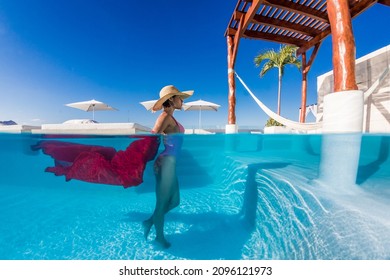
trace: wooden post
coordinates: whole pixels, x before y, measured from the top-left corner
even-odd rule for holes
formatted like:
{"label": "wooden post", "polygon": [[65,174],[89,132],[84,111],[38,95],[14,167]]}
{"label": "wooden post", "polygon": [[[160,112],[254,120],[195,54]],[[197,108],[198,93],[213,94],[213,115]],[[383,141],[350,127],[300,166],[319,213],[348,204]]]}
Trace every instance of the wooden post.
{"label": "wooden post", "polygon": [[234,72],[234,60],[233,56],[234,44],[233,36],[227,36],[228,58],[227,56],[228,64],[228,86],[229,90],[228,101],[228,124],[236,124],[235,106],[236,104],[236,93],[235,95],[236,90]]}
{"label": "wooden post", "polygon": [[302,57],[302,76],[301,107],[300,122],[304,123],[305,121],[306,113],[307,93],[307,76],[316,56],[320,47],[321,43],[321,41],[314,46],[314,49],[310,56],[310,58],[308,62],[307,61],[306,55],[306,51],[305,51],[301,53]]}
{"label": "wooden post", "polygon": [[339,194],[344,190],[349,192],[352,186],[355,186],[358,170],[360,154],[364,99],[362,91],[357,90],[355,75],[355,46],[348,0],[327,0],[327,4],[328,16],[332,32],[333,67],[334,81],[334,92],[324,96],[323,109],[323,115],[321,159],[319,169],[319,176],[321,183],[337,188]]}
{"label": "wooden post", "polygon": [[329,21],[331,26],[332,34],[333,65],[334,72],[334,92],[337,92],[351,90],[358,90],[355,77],[355,44],[350,13],[348,0],[327,0],[327,8]]}
{"label": "wooden post", "polygon": [[299,121],[302,123],[304,123],[305,122],[306,112],[307,86],[307,78],[306,59],[306,52],[302,53],[302,83],[301,102],[301,108]]}

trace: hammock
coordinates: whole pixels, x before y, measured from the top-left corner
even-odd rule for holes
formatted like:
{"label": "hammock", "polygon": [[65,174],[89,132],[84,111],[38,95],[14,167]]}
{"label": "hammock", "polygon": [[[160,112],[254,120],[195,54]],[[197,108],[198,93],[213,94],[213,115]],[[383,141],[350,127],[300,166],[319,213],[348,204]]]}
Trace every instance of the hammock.
{"label": "hammock", "polygon": [[322,122],[312,123],[302,123],[293,121],[285,118],[275,113],[271,110],[258,99],[243,81],[235,71],[235,75],[236,75],[238,79],[258,105],[269,117],[286,126],[287,127],[292,128],[298,130],[313,130],[318,129],[322,127]]}
{"label": "hammock", "polygon": [[[271,118],[286,126],[287,127],[299,130],[313,130],[318,129],[322,127],[322,122],[310,123],[303,123],[292,121],[288,119],[284,118],[279,115],[275,113],[266,106],[256,97],[239,76],[235,71],[235,74],[238,79],[249,93],[262,110]],[[390,69],[390,65],[389,64],[378,78],[364,93],[364,103],[368,98],[377,88],[381,84],[388,73]]]}

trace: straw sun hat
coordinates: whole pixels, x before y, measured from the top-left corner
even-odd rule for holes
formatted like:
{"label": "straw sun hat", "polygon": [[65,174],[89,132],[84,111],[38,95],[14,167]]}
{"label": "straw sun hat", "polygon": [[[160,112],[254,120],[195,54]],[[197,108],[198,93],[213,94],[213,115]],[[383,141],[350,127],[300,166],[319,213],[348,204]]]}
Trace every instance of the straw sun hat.
{"label": "straw sun hat", "polygon": [[171,97],[176,95],[182,97],[180,98],[185,99],[193,95],[194,90],[184,91],[179,91],[175,86],[171,85],[167,85],[161,89],[160,94],[159,93],[160,98],[161,99],[157,100],[152,109],[153,111],[157,111],[162,109],[162,104]]}

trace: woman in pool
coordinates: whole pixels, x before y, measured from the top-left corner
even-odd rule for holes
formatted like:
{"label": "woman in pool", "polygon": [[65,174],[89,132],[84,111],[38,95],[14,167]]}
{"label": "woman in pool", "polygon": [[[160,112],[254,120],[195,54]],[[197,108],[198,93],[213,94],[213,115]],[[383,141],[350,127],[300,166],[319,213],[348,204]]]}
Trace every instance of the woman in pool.
{"label": "woman in pool", "polygon": [[182,137],[180,134],[184,133],[184,128],[173,116],[175,109],[181,109],[184,99],[192,96],[193,91],[180,91],[171,84],[162,88],[160,92],[160,98],[153,107],[152,111],[157,111],[163,109],[163,111],[157,119],[152,132],[164,135],[164,142],[165,150],[159,155],[154,164],[154,168],[156,179],[156,204],[155,209],[151,217],[143,222],[145,240],[147,238],[152,226],[155,225],[156,235],[156,242],[165,248],[170,247],[170,243],[165,239],[164,232],[164,218],[166,213],[179,205],[180,201],[180,197],[178,181],[176,173],[176,160],[181,148],[182,142]]}

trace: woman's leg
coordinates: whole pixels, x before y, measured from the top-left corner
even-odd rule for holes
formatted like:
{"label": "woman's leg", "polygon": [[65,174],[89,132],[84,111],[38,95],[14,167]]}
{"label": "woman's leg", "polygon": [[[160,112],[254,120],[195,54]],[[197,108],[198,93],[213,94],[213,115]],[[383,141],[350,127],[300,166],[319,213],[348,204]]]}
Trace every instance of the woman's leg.
{"label": "woman's leg", "polygon": [[[157,202],[158,198],[157,195],[157,191],[160,187],[161,177],[161,164],[162,160],[160,156],[156,161],[154,165],[154,169],[156,180],[156,204],[155,209],[157,206]],[[149,219],[145,220],[143,223],[144,231],[144,235],[146,241],[147,239],[149,234],[152,226],[153,226],[154,212],[153,212]]]}
{"label": "woman's leg", "polygon": [[[160,171],[160,178],[159,183],[156,187],[156,207],[153,216],[153,224],[155,225],[156,233],[156,241],[160,243],[164,247],[168,247],[171,245],[165,240],[164,233],[164,217],[167,212],[175,206],[176,206],[177,196],[176,191],[177,187],[176,168],[176,158],[172,156],[164,156],[162,159]],[[174,197],[174,201],[172,200]]]}
{"label": "woman's leg", "polygon": [[179,205],[180,199],[179,191],[178,182],[176,174],[176,161],[175,157],[169,156],[164,156],[159,159],[159,166],[155,167],[156,181],[156,205],[155,210],[151,217],[143,222],[144,232],[145,239],[147,239],[151,228],[154,223],[156,230],[156,239],[159,243],[165,247],[169,247],[171,245],[165,240],[164,233],[164,217],[167,212]]}
{"label": "woman's leg", "polygon": [[168,206],[167,212],[168,212],[173,209],[180,205],[180,194],[178,182],[177,176],[175,176],[175,181],[172,187],[172,194],[171,199]]}
{"label": "woman's leg", "polygon": [[[180,204],[180,196],[178,182],[177,178],[176,177],[176,182],[173,188],[173,194],[171,198],[167,209],[164,214],[164,215],[168,212],[176,207]],[[144,234],[145,240],[146,240],[150,232],[152,225],[153,227],[154,212],[150,217],[150,218],[144,221],[143,224],[144,230]],[[162,178],[159,176],[157,176],[157,185],[161,184],[159,178]]]}

